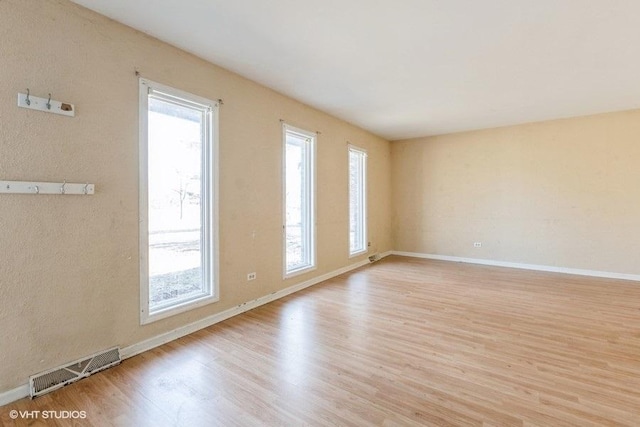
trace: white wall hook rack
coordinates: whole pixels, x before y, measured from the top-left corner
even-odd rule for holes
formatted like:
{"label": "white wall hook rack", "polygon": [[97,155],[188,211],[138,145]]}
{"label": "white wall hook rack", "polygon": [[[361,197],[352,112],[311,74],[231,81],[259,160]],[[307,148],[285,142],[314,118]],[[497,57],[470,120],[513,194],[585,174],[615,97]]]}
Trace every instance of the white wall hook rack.
{"label": "white wall hook rack", "polygon": [[51,182],[34,182],[12,181],[0,181],[0,193],[9,194],[46,194],[69,195],[93,195],[95,192],[95,185],[87,183],[68,183],[65,181],[61,183]]}
{"label": "white wall hook rack", "polygon": [[40,111],[63,115],[73,117],[75,116],[75,105],[51,99],[51,95],[47,98],[36,97],[30,94],[28,88],[26,94],[18,93],[18,106],[24,108]]}

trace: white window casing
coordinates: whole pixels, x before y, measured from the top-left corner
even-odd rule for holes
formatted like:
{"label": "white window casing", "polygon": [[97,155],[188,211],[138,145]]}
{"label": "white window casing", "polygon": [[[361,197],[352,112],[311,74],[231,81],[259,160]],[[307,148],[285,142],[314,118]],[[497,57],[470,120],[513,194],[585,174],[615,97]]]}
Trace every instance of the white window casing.
{"label": "white window casing", "polygon": [[139,83],[139,171],[140,313],[141,324],[148,323],[217,301],[219,297],[218,242],[218,103],[141,77]]}
{"label": "white window casing", "polygon": [[284,278],[289,278],[316,269],[316,222],[315,201],[316,197],[315,154],[317,134],[294,127],[283,123],[283,262]]}
{"label": "white window casing", "polygon": [[350,145],[348,146],[349,163],[349,251],[350,257],[361,255],[367,252],[368,248],[367,233],[367,156],[366,150]]}

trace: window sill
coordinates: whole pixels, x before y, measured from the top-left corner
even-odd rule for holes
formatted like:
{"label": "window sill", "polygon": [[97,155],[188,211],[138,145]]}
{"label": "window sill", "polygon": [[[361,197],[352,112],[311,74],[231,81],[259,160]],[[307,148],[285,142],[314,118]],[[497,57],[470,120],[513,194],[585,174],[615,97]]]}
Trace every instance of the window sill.
{"label": "window sill", "polygon": [[368,254],[368,250],[367,249],[363,249],[363,250],[357,252],[351,253],[350,252],[349,259],[357,257]]}
{"label": "window sill", "polygon": [[288,279],[294,277],[316,270],[318,268],[315,266],[310,266],[312,267],[307,267],[289,272],[290,273],[285,273],[283,277],[284,279]]}
{"label": "window sill", "polygon": [[162,319],[200,307],[219,301],[219,296],[207,295],[193,300],[189,300],[179,304],[154,311],[147,315],[146,313],[142,312],[141,315],[141,325],[149,324]]}

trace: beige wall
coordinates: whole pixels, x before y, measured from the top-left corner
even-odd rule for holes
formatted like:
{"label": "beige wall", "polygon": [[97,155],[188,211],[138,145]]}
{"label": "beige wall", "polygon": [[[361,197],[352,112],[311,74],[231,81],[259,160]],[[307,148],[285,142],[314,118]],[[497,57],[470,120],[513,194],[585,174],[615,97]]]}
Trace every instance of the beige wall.
{"label": "beige wall", "polygon": [[[114,345],[127,346],[240,304],[364,259],[348,257],[347,141],[369,150],[369,229],[373,253],[391,250],[390,211],[390,146],[386,141],[179,50],[70,3],[52,0],[1,0],[0,5],[0,180],[95,182],[97,189],[95,197],[0,195],[0,393],[25,383],[28,376]],[[138,80],[134,73],[137,68],[144,77],[212,99],[225,99],[220,111],[220,225],[221,229],[220,302],[147,325],[139,326],[138,232]],[[282,281],[281,225],[282,221],[282,146],[280,118],[302,128],[321,131],[317,148],[318,268],[315,272]],[[17,108],[17,95],[28,87],[36,97],[52,93],[54,98],[76,104],[77,114],[75,119]],[[258,279],[248,284],[245,274],[256,270]]]}
{"label": "beige wall", "polygon": [[[630,274],[640,274],[640,110],[638,110],[402,141],[392,142],[392,177],[394,250]],[[482,248],[473,248],[473,242],[482,242]]]}

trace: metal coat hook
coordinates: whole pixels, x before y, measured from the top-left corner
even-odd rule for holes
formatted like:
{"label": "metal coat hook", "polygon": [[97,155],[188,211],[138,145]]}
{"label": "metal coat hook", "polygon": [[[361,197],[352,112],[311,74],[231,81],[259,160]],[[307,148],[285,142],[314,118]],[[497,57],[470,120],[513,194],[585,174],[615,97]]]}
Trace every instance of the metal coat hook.
{"label": "metal coat hook", "polygon": [[66,181],[65,179],[62,185],[60,190],[61,194],[65,194],[65,191]]}
{"label": "metal coat hook", "polygon": [[47,109],[50,110],[51,108],[51,93],[49,93],[49,95],[46,105]]}
{"label": "metal coat hook", "polygon": [[36,194],[39,194],[40,191],[38,186],[37,185],[35,186],[34,187]]}
{"label": "metal coat hook", "polygon": [[88,192],[88,185],[90,184],[86,183],[83,189],[83,193],[86,195]]}
{"label": "metal coat hook", "polygon": [[27,92],[26,99],[25,101],[27,105],[30,105],[31,103],[30,98],[29,100],[30,92],[28,88],[26,90]]}

